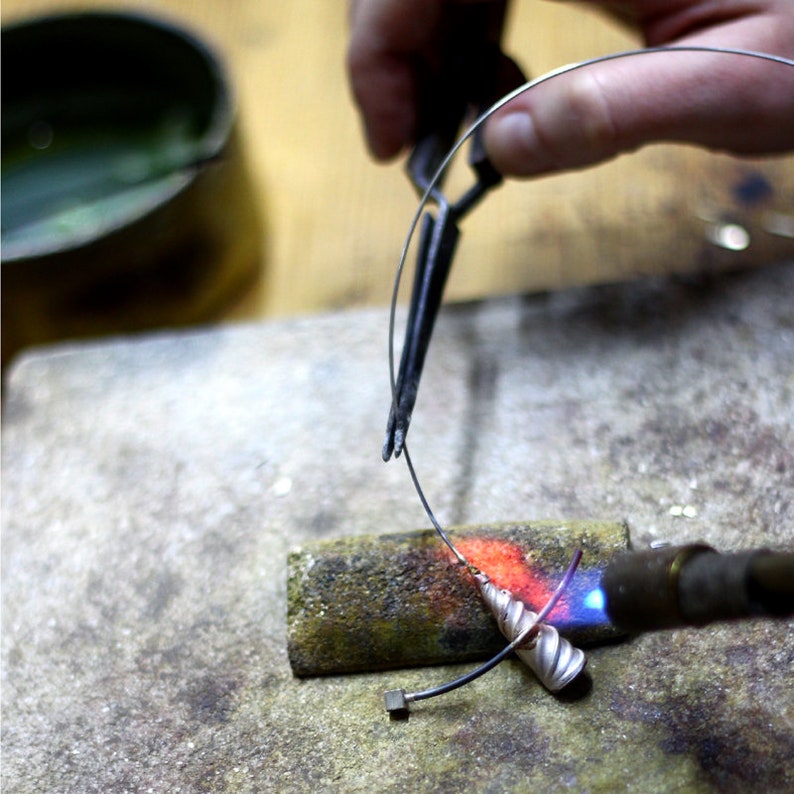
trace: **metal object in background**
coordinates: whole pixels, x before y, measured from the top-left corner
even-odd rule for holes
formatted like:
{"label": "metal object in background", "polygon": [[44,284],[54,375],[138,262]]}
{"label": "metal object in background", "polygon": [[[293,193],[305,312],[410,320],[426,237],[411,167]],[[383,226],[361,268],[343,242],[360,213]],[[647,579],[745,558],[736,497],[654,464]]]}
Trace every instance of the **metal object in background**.
{"label": "metal object in background", "polygon": [[138,14],[87,12],[42,17],[4,27],[2,58],[2,363],[23,347],[52,341],[208,321],[255,280],[259,271],[261,228],[256,201],[241,151],[232,92],[219,59],[201,40],[169,23]]}

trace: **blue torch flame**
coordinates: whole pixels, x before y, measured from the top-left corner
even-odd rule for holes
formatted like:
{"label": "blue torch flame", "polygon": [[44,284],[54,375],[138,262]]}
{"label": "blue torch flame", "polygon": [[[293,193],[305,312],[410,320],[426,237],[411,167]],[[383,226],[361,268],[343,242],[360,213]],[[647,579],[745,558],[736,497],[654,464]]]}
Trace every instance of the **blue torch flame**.
{"label": "blue torch flame", "polygon": [[603,613],[605,606],[605,596],[601,587],[598,587],[589,591],[583,600],[583,606],[589,610],[596,610]]}

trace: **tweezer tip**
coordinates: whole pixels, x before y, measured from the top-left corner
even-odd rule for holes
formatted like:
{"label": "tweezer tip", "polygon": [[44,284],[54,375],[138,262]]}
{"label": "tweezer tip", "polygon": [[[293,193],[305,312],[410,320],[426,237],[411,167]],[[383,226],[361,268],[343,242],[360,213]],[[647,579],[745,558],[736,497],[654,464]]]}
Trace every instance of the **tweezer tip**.
{"label": "tweezer tip", "polygon": [[388,462],[392,457],[399,458],[403,450],[405,443],[405,431],[399,428],[395,430],[391,426],[387,431],[382,448],[381,456],[384,462]]}
{"label": "tweezer tip", "polygon": [[387,431],[384,440],[381,453],[384,462],[388,462],[391,458],[394,451],[394,441],[392,428],[390,427]]}
{"label": "tweezer tip", "polygon": [[396,458],[399,458],[405,445],[405,431],[402,427],[398,427],[394,432],[393,445],[393,453]]}

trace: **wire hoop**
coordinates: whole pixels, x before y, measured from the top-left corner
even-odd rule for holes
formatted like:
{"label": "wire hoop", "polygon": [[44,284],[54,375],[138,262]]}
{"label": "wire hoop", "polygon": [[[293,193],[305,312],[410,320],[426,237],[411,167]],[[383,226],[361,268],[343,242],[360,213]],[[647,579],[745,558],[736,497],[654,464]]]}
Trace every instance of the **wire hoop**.
{"label": "wire hoop", "polygon": [[[397,409],[397,388],[396,384],[394,342],[398,297],[405,265],[412,240],[422,214],[448,168],[460,150],[480,126],[497,111],[522,94],[563,75],[605,62],[663,53],[700,53],[737,56],[775,63],[794,68],[794,60],[785,57],[757,51],[707,46],[677,46],[673,47],[654,47],[624,51],[596,57],[560,67],[525,83],[504,96],[478,117],[462,135],[447,154],[430,181],[421,198],[410,224],[401,252],[395,276],[390,308],[388,339],[388,358],[391,396],[393,409]],[[418,477],[406,442],[404,449],[404,456],[415,489],[426,513],[434,528],[461,564],[466,564],[466,560],[450,541],[427,499]]]}
{"label": "wire hoop", "polygon": [[[415,489],[423,507],[436,532],[461,565],[467,566],[488,605],[495,610],[503,632],[510,642],[501,652],[473,671],[446,684],[408,694],[403,690],[390,690],[385,697],[387,710],[394,712],[406,710],[410,702],[438,696],[468,683],[494,667],[511,653],[519,650],[524,637],[547,630],[546,648],[538,644],[522,656],[548,689],[558,691],[583,669],[585,656],[560,637],[554,629],[542,623],[571,579],[581,557],[581,551],[577,551],[558,589],[539,614],[529,611],[508,592],[492,586],[489,579],[474,568],[455,546],[436,517],[419,480],[406,441],[402,450]],[[794,68],[794,59],[748,50],[702,46],[680,46],[638,49],[601,56],[558,68],[524,84],[501,98],[475,120],[448,152],[425,189],[410,224],[397,267],[390,307],[388,339],[388,354],[392,407],[396,414],[398,399],[395,372],[394,338],[398,297],[406,260],[416,228],[428,202],[457,153],[483,123],[498,110],[523,93],[565,74],[604,62],[660,53],[701,53],[731,55],[777,63]],[[515,631],[503,628],[513,620]]]}

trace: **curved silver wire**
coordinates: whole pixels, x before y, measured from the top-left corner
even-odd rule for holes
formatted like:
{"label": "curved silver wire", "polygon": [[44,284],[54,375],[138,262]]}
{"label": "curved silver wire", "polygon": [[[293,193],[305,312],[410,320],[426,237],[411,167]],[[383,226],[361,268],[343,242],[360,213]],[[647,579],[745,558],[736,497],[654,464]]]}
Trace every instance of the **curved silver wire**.
{"label": "curved silver wire", "polygon": [[[678,46],[674,47],[652,47],[604,55],[560,67],[525,83],[501,98],[475,120],[449,151],[428,184],[411,221],[402,249],[395,277],[390,307],[388,353],[391,395],[393,408],[397,412],[397,395],[395,369],[394,338],[398,297],[406,260],[416,228],[427,204],[445,172],[459,151],[472,135],[491,115],[521,94],[555,78],[571,72],[604,62],[655,53],[694,52],[731,55],[759,59],[794,67],[794,60],[781,56],[749,50],[704,46]],[[466,684],[487,672],[508,656],[536,629],[551,610],[572,577],[582,553],[577,551],[556,593],[537,617],[526,624],[525,630],[521,632],[500,652],[471,672],[446,684],[407,695],[400,689],[399,701],[407,708],[407,703],[440,695]],[[436,532],[461,564],[474,574],[476,570],[455,546],[436,517],[422,488],[406,442],[403,448],[404,457],[415,489],[424,509]],[[388,697],[396,691],[387,694],[387,708],[391,711]]]}
{"label": "curved silver wire", "polygon": [[[396,413],[397,407],[397,397],[394,344],[396,313],[400,287],[407,257],[415,230],[427,204],[445,172],[459,151],[479,127],[498,110],[520,95],[559,76],[604,62],[657,53],[674,53],[679,52],[721,54],[759,59],[794,67],[794,60],[782,56],[750,50],[707,46],[677,46],[673,47],[652,47],[609,54],[562,66],[525,83],[502,97],[476,119],[450,150],[433,176],[420,200],[411,222],[402,249],[396,272],[390,307],[388,346],[389,372],[392,404]],[[453,544],[434,514],[421,485],[406,443],[403,449],[406,462],[413,484],[425,511],[435,530],[461,564],[471,567],[466,559]]]}
{"label": "curved silver wire", "polygon": [[[502,650],[480,666],[460,677],[438,686],[403,695],[406,704],[440,695],[461,687],[482,676],[542,631],[545,619],[552,611],[570,583],[582,557],[582,552],[577,549],[561,581],[539,613],[528,613],[520,628],[515,632],[509,642]],[[577,668],[577,672],[581,670],[583,664]],[[559,687],[554,691],[559,691]]]}

